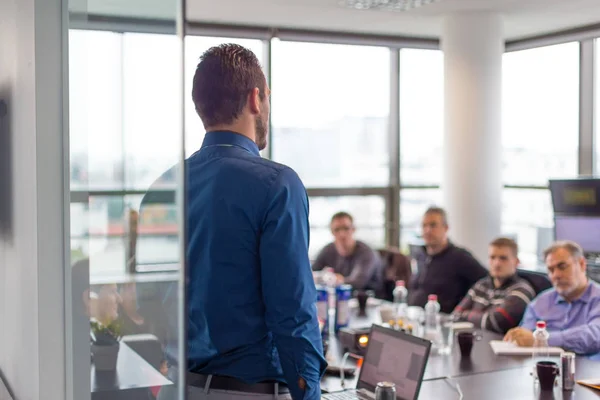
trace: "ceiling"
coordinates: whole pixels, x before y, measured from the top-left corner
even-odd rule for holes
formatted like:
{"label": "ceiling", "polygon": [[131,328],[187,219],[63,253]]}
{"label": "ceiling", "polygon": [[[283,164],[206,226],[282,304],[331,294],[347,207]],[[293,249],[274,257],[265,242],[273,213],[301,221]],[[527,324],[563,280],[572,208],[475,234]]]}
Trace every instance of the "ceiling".
{"label": "ceiling", "polygon": [[[505,17],[505,31],[507,41],[600,23],[600,0],[444,0],[405,12],[373,10],[362,11],[341,7],[338,0],[187,0],[188,20],[195,22],[206,22],[232,25],[243,25],[267,27],[308,29],[327,31],[379,34],[387,35],[435,38],[439,37],[444,16],[448,14],[477,11],[502,13]],[[175,18],[178,0],[70,0],[71,9],[106,15],[146,18]]]}
{"label": "ceiling", "polygon": [[505,17],[505,31],[507,40],[519,39],[588,25],[600,23],[600,0],[444,0],[405,12],[370,10],[362,11],[340,7],[337,0],[188,0],[188,20],[193,21],[260,26],[265,26],[392,35],[424,37],[439,37],[444,16],[449,14],[476,11],[488,11],[502,13]]}

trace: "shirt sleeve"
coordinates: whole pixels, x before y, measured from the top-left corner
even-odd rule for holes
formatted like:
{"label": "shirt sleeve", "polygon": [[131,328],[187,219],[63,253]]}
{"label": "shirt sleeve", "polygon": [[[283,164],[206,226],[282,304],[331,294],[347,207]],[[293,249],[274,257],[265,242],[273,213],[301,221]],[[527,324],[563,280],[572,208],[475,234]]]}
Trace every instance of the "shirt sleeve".
{"label": "shirt sleeve", "polygon": [[[327,364],[323,356],[322,343],[316,312],[316,292],[308,256],[309,233],[308,210],[308,200],[304,186],[294,171],[288,168],[280,172],[268,195],[265,216],[263,221],[260,242],[260,256],[263,298],[266,310],[266,323],[273,336],[278,353],[284,376],[294,400],[304,399],[313,400],[320,399],[320,379],[323,374]],[[303,390],[299,385],[299,378],[303,378],[307,385]]]}
{"label": "shirt sleeve", "polygon": [[527,306],[524,314],[520,324],[520,327],[527,329],[534,332],[536,325],[538,318],[537,314],[535,311],[535,307],[538,302],[536,299]]}
{"label": "shirt sleeve", "polygon": [[380,260],[372,250],[369,249],[358,256],[352,268],[352,270],[349,276],[345,278],[345,283],[352,285],[356,289],[365,289],[373,276],[376,273],[380,266]]}
{"label": "shirt sleeve", "polygon": [[516,288],[507,294],[502,303],[495,306],[484,312],[470,311],[465,318],[481,328],[498,333],[505,333],[510,329],[518,325],[528,304],[531,300],[531,295],[524,289]]}
{"label": "shirt sleeve", "polygon": [[550,346],[554,346],[561,347],[567,350],[572,351],[578,354],[586,355],[600,352],[600,326],[600,299],[592,299],[593,304],[591,307],[587,319],[584,324],[559,331],[549,331],[550,336],[548,342]]}
{"label": "shirt sleeve", "polygon": [[[467,293],[467,294],[455,308],[451,315],[455,316],[459,321],[468,321],[468,313],[472,310],[474,302],[473,303],[473,298],[475,291],[473,286]],[[477,324],[475,324],[477,328],[481,327]]]}

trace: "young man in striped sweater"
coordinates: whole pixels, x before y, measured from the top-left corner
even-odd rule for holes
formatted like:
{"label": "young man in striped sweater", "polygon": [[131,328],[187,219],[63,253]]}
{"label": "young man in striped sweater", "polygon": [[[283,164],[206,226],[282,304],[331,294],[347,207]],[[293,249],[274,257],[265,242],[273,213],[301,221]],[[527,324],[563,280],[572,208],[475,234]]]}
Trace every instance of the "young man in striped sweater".
{"label": "young man in striped sweater", "polygon": [[510,329],[518,325],[529,303],[535,296],[535,291],[528,282],[517,275],[517,267],[519,263],[518,254],[518,245],[514,240],[506,238],[498,238],[489,245],[489,276],[480,280],[470,289],[465,297],[455,309],[453,313],[458,320],[471,322],[478,328],[504,334]]}

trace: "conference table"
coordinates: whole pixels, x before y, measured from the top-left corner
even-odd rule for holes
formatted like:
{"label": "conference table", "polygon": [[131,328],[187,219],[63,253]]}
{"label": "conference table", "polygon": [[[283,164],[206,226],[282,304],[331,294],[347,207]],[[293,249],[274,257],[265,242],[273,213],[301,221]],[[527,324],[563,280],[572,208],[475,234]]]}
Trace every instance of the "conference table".
{"label": "conference table", "polygon": [[[432,352],[427,363],[419,399],[460,399],[456,384],[461,389],[464,399],[499,399],[575,399],[579,400],[600,399],[600,392],[577,384],[574,391],[563,391],[558,385],[553,392],[539,392],[539,385],[535,384],[531,374],[534,364],[531,356],[496,356],[489,344],[489,340],[501,340],[503,336],[491,332],[479,330],[483,339],[475,343],[471,356],[466,359],[461,357],[458,345],[455,341],[451,354],[442,355]],[[370,327],[373,323],[381,323],[378,305],[367,307],[367,315],[362,317],[358,316],[358,310],[352,308],[350,326],[354,328]],[[576,379],[600,378],[600,362],[592,361],[584,357],[576,357]],[[320,384],[324,392],[332,392],[355,387],[358,379],[357,374],[344,380],[344,385],[338,376],[326,375]],[[338,365],[343,351],[338,340],[331,335],[328,354],[328,362]],[[349,361],[347,366],[356,365],[353,361]],[[559,364],[559,357],[553,359]]]}

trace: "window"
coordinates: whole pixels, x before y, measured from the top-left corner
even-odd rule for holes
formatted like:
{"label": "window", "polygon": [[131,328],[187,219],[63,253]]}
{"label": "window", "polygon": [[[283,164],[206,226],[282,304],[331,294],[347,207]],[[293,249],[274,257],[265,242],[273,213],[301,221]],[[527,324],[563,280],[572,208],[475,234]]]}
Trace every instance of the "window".
{"label": "window", "polygon": [[400,212],[401,244],[401,249],[407,253],[409,249],[409,245],[414,244],[421,244],[421,222],[424,212],[431,206],[438,206],[442,205],[442,191],[437,187],[436,189],[404,189],[400,191]]}
{"label": "window", "polygon": [[288,42],[273,40],[272,55],[272,155],[274,160],[288,165],[296,170],[307,187],[337,187],[386,186],[389,182],[388,125],[390,90],[390,51],[386,48],[324,44]]}
{"label": "window", "polygon": [[173,139],[178,138],[181,127],[178,123],[180,112],[178,94],[181,90],[178,86],[178,37],[169,35],[125,33],[123,37],[123,54],[122,58],[123,68],[122,80],[123,114],[123,141],[125,148],[125,154],[121,154],[125,164],[126,188],[145,190],[158,178],[178,161],[180,141]]}
{"label": "window", "polygon": [[559,45],[508,53],[504,55],[503,76],[503,113],[502,117],[503,147],[503,183],[512,187],[504,189],[503,200],[502,228],[504,233],[515,237],[520,245],[521,259],[523,263],[536,264],[540,250],[546,245],[553,226],[550,195],[547,189],[548,180],[554,178],[569,178],[578,176],[579,94],[579,43],[568,43]]}
{"label": "window", "polygon": [[403,49],[400,53],[400,149],[401,181],[403,185],[423,185],[440,184],[442,177],[444,114],[444,75],[443,52],[435,50]]}
{"label": "window", "polygon": [[551,199],[549,190],[523,189],[504,189],[503,198],[503,207],[502,230],[503,234],[514,238],[519,243],[521,263],[535,268],[538,259],[545,247],[549,246],[553,235],[553,213]]}
{"label": "window", "polygon": [[122,69],[121,62],[122,44],[121,35],[109,32],[71,30],[69,34],[70,92],[70,127],[71,189],[76,190],[119,188],[124,185],[122,126],[122,98],[121,79]]}
{"label": "window", "polygon": [[[178,38],[171,35],[70,30],[70,98],[71,188],[80,195],[74,195],[71,210],[77,217],[71,219],[73,254],[76,258],[90,257],[90,273],[94,276],[124,272],[131,252],[128,246],[129,230],[129,211],[138,211],[142,195],[159,177],[163,178],[162,185],[173,189],[176,182],[174,174],[164,174],[178,162],[180,142],[180,124],[178,62]],[[162,212],[168,216],[171,233],[157,234],[164,226],[145,226],[137,238],[138,263],[143,264],[171,263],[177,261],[178,238],[174,204],[164,204]],[[93,194],[99,190],[103,191],[101,196]],[[135,196],[127,195],[132,192],[141,193]]]}
{"label": "window", "polygon": [[385,245],[385,201],[383,197],[377,196],[346,196],[342,197],[310,197],[310,224],[311,228],[310,247],[309,251],[311,259],[314,259],[322,248],[333,240],[330,228],[331,217],[337,212],[342,211],[350,213],[353,217],[356,230],[356,238],[376,249]]}
{"label": "window", "polygon": [[546,186],[549,178],[577,177],[578,171],[579,97],[579,47],[577,42],[559,45],[509,53],[504,55],[503,73],[503,113],[502,117],[503,151],[503,180],[505,184],[516,185],[533,185]]}
{"label": "window", "polygon": [[598,59],[600,52],[600,39],[595,39],[595,46],[596,58],[595,67],[595,109],[594,116],[595,138],[594,142],[595,146],[595,155],[594,159],[595,163],[595,176],[600,176],[600,62]]}

